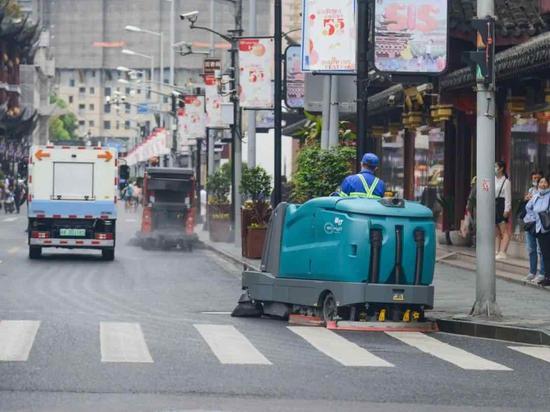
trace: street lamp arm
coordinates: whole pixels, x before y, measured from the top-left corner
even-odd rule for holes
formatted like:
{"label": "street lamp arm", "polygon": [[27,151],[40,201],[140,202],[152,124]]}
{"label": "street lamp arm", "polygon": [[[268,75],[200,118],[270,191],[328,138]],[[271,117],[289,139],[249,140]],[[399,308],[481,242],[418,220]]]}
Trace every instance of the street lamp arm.
{"label": "street lamp arm", "polygon": [[192,21],[190,27],[192,29],[197,29],[206,31],[214,34],[220,37],[229,43],[231,43],[233,39],[230,37],[207,27],[201,26],[197,26],[194,21]]}

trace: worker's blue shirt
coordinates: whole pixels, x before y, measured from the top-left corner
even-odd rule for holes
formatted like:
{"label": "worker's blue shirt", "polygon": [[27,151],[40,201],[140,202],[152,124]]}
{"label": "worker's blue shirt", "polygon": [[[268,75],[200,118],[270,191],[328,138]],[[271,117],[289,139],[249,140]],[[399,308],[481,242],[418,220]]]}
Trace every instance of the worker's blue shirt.
{"label": "worker's blue shirt", "polygon": [[[341,192],[349,195],[352,193],[366,193],[365,188],[359,176],[357,175],[351,175],[345,178],[341,185]],[[372,185],[376,177],[372,171],[368,170],[364,170],[360,172],[369,187]],[[373,195],[379,197],[383,197],[385,192],[385,183],[379,179],[373,192]]]}

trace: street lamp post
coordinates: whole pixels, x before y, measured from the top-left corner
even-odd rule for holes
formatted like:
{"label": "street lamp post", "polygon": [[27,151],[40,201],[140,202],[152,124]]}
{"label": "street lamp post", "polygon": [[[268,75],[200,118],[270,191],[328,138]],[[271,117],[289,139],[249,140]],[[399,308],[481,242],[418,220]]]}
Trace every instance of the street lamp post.
{"label": "street lamp post", "polygon": [[275,0],[274,5],[274,47],[275,51],[274,62],[275,66],[274,75],[274,128],[274,180],[273,207],[275,207],[282,201],[282,181],[281,177],[282,171],[282,84],[282,0]]}
{"label": "street lamp post", "polygon": [[127,25],[125,28],[127,31],[134,32],[150,34],[159,37],[160,43],[160,58],[159,65],[160,63],[159,71],[159,75],[160,83],[164,83],[164,41],[163,32],[157,32],[130,25]]}

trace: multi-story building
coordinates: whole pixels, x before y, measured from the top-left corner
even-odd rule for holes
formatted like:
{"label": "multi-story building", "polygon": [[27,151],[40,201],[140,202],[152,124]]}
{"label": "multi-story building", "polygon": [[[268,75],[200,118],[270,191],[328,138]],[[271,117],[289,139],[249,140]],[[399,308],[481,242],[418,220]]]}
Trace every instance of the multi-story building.
{"label": "multi-story building", "polygon": [[[69,109],[77,115],[79,123],[79,134],[84,137],[97,138],[118,138],[127,139],[136,135],[137,125],[154,127],[157,121],[150,109],[150,103],[159,103],[159,96],[148,93],[145,88],[137,88],[121,83],[119,79],[128,79],[127,74],[118,71],[116,67],[123,66],[144,72],[146,79],[150,78],[151,59],[147,58],[122,54],[124,48],[152,57],[154,69],[153,79],[158,82],[160,75],[160,44],[158,36],[144,33],[127,31],[124,27],[131,25],[164,35],[163,72],[165,82],[169,80],[171,2],[175,2],[175,43],[184,41],[203,47],[211,43],[211,35],[204,31],[190,29],[188,21],[181,21],[178,16],[182,12],[199,11],[197,24],[209,27],[224,34],[235,25],[232,1],[223,0],[33,0],[33,7],[46,28],[50,30],[56,62],[55,93],[67,102]],[[179,87],[187,87],[199,83],[204,55],[181,56],[176,52],[175,65],[175,84]],[[259,34],[269,34],[270,0],[257,0]],[[106,104],[106,98],[116,93],[126,96],[126,103],[117,108]],[[214,54],[227,60],[227,47],[223,47],[223,40],[214,36],[214,44],[219,45]],[[243,27],[246,28],[248,1],[244,0]],[[214,4],[214,21],[210,21],[210,5]],[[164,98],[163,107],[163,111],[170,108]],[[153,84],[153,89],[158,91],[159,85]],[[170,88],[163,88],[163,92],[169,92]]]}

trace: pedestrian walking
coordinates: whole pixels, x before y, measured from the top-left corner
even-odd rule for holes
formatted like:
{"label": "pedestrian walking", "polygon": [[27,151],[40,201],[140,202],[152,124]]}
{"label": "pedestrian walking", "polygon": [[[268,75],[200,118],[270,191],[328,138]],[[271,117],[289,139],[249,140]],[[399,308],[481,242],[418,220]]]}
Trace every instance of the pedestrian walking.
{"label": "pedestrian walking", "polygon": [[16,213],[19,214],[20,212],[20,208],[23,202],[24,190],[23,186],[20,182],[16,182],[14,190],[14,197]]}
{"label": "pedestrian walking", "polygon": [[541,250],[544,267],[544,271],[541,275],[534,278],[533,281],[543,286],[550,286],[550,274],[548,270],[550,267],[550,186],[548,177],[543,177],[539,180],[538,187],[538,191],[531,199],[526,206],[525,229],[535,235]]}
{"label": "pedestrian walking", "polygon": [[529,257],[529,273],[523,280],[527,282],[539,282],[544,278],[545,268],[540,247],[537,240],[536,235],[533,230],[528,230],[532,223],[536,221],[536,217],[532,213],[528,216],[526,205],[538,192],[538,186],[543,174],[539,171],[533,171],[531,174],[531,184],[526,193],[524,199],[517,212],[517,217],[523,221],[529,223],[524,226],[527,252]]}
{"label": "pedestrian walking", "polygon": [[495,195],[496,193],[495,203],[496,207],[495,212],[496,234],[496,260],[507,259],[507,252],[511,237],[511,235],[508,222],[511,215],[512,207],[511,183],[506,171],[506,165],[504,161],[498,161],[495,166]]}

